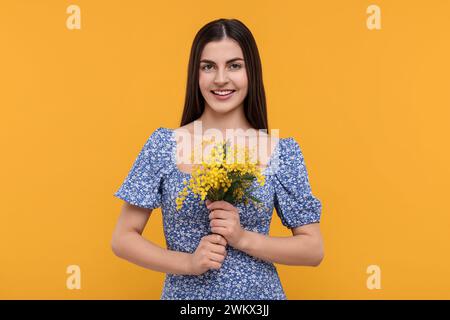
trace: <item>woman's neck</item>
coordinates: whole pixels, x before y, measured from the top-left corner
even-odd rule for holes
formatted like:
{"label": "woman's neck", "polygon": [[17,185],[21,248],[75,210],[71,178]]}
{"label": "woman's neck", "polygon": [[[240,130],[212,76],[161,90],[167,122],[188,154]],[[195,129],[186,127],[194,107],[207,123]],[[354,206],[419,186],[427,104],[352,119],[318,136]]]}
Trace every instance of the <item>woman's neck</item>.
{"label": "woman's neck", "polygon": [[240,129],[244,131],[244,132],[249,129],[253,129],[251,125],[246,118],[243,110],[243,106],[238,107],[227,113],[220,113],[216,112],[211,108],[205,105],[205,109],[203,113],[200,118],[195,121],[200,121],[195,125],[201,125],[202,131],[204,132],[209,129],[215,129],[221,131],[224,136],[227,129],[231,129],[236,130]]}

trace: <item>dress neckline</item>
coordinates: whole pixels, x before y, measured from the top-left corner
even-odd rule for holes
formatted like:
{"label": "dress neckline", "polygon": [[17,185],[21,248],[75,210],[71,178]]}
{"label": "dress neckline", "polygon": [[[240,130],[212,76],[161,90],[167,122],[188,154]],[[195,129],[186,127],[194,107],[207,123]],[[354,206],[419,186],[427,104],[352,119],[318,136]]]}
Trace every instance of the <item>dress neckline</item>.
{"label": "dress neckline", "polygon": [[[170,133],[171,149],[172,147],[171,158],[171,163],[175,170],[180,174],[188,177],[192,177],[192,172],[185,172],[180,169],[177,164],[176,158],[177,148],[176,134],[175,129],[162,127],[161,128],[166,130]],[[261,171],[263,175],[267,175],[268,171],[272,165],[274,161],[278,159],[279,157],[280,147],[281,149],[280,144],[283,139],[284,138],[279,138],[277,142],[276,143],[275,147],[270,156],[266,166]],[[278,153],[278,157],[274,157],[277,155]]]}

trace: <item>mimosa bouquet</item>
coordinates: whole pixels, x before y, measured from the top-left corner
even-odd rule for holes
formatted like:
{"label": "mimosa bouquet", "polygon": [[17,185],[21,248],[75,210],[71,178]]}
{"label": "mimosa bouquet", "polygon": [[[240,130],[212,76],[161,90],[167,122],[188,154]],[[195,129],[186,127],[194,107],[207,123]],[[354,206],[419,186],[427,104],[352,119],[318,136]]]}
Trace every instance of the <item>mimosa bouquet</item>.
{"label": "mimosa bouquet", "polygon": [[[242,201],[246,206],[251,200],[259,209],[262,205],[262,202],[251,194],[253,190],[251,187],[255,178],[262,187],[265,182],[265,178],[259,166],[259,160],[254,162],[250,161],[250,152],[248,148],[231,148],[227,142],[219,142],[214,145],[209,156],[201,164],[196,166],[191,175],[190,182],[184,181],[185,186],[176,200],[177,210],[181,209],[183,202],[188,194],[189,190],[203,201],[207,199],[214,201],[224,200],[234,205]],[[239,161],[235,160],[238,154],[241,157]]]}

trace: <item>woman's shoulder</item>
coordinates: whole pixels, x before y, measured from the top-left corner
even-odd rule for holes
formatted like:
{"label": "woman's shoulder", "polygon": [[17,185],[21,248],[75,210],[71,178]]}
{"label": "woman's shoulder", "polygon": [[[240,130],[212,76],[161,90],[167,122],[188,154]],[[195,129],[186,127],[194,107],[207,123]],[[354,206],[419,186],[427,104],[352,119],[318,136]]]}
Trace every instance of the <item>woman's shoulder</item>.
{"label": "woman's shoulder", "polygon": [[168,145],[172,136],[173,132],[173,129],[168,128],[164,127],[158,127],[151,132],[147,140],[147,144],[155,146],[155,145],[159,145],[164,144]]}
{"label": "woman's shoulder", "polygon": [[151,134],[152,135],[156,135],[160,137],[164,137],[168,135],[169,134],[175,130],[170,128],[164,127],[158,127],[158,128],[154,130]]}
{"label": "woman's shoulder", "polygon": [[290,137],[281,138],[280,141],[280,145],[279,149],[280,153],[280,157],[281,161],[282,161],[289,164],[290,161],[298,159],[302,157],[302,154],[300,146],[296,138],[289,136]]}
{"label": "woman's shoulder", "polygon": [[163,127],[159,127],[152,131],[145,144],[144,150],[152,156],[152,158],[162,160],[160,159],[168,158],[170,157],[163,157],[163,155],[171,155],[171,129]]}
{"label": "woman's shoulder", "polygon": [[275,146],[274,150],[270,159],[270,170],[268,170],[268,174],[275,174],[281,176],[283,175],[301,162],[303,158],[302,152],[299,144],[295,138],[291,136],[285,137],[279,137],[271,138],[272,142]]}
{"label": "woman's shoulder", "polygon": [[183,134],[193,134],[191,129],[190,126],[186,125],[181,127],[176,128],[160,127],[155,130],[152,134],[155,133],[158,137],[162,138],[166,138],[177,137]]}
{"label": "woman's shoulder", "polygon": [[158,174],[164,174],[169,172],[172,168],[171,164],[173,160],[173,152],[172,145],[170,142],[170,128],[160,127],[150,132],[150,134],[140,152],[138,157],[142,160],[141,162],[146,168],[150,168],[154,172],[158,172]]}
{"label": "woman's shoulder", "polygon": [[290,152],[291,151],[297,147],[298,145],[297,141],[293,137],[289,136],[285,137],[279,135],[269,134],[263,134],[259,140],[263,143],[267,143],[267,145],[269,149],[267,150],[273,150],[273,155],[280,156]]}

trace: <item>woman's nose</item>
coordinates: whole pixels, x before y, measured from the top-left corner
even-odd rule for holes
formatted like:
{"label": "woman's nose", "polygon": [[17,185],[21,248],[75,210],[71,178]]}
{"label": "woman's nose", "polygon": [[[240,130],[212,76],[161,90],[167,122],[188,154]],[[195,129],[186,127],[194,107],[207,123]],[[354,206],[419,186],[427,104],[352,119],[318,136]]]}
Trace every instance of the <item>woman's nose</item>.
{"label": "woman's nose", "polygon": [[215,83],[224,83],[228,82],[228,76],[225,70],[221,69],[219,69],[214,80]]}

